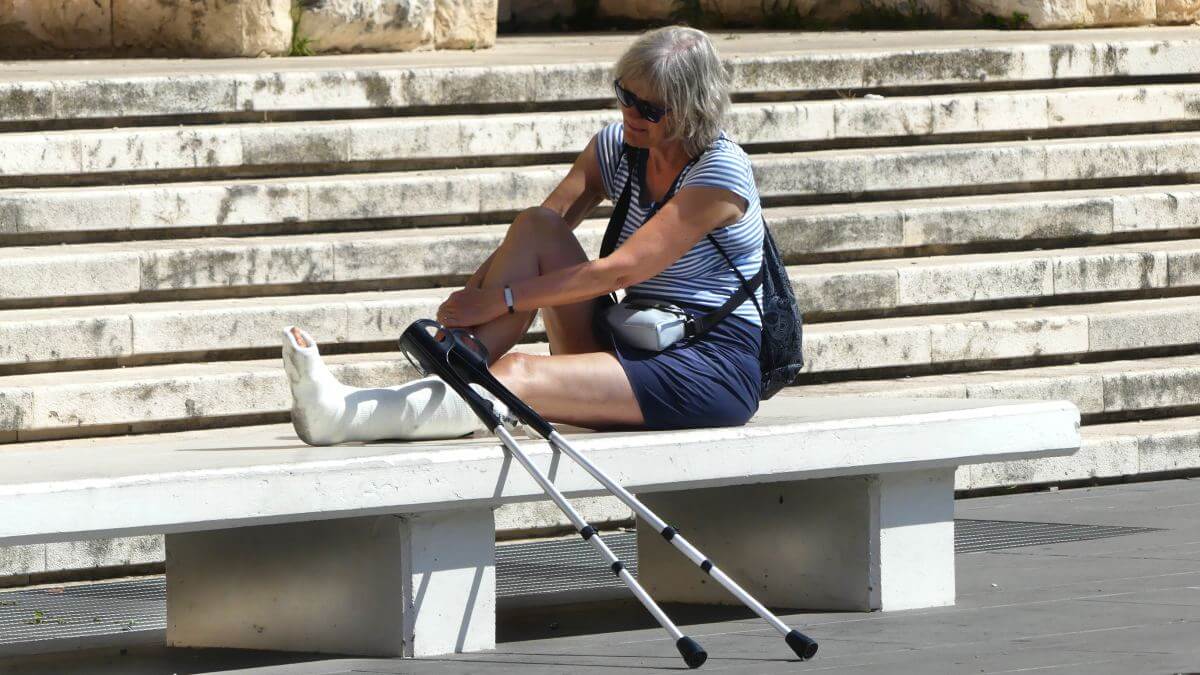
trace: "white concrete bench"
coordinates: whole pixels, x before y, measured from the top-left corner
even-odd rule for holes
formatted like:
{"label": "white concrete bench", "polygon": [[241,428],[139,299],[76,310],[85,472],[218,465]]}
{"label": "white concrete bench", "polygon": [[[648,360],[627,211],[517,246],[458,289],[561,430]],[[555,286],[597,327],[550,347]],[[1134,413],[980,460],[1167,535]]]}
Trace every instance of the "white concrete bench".
{"label": "white concrete bench", "polygon": [[[540,499],[538,487],[493,439],[313,448],[301,444],[286,425],[153,436],[55,442],[0,450],[0,545],[154,533],[166,533],[169,644],[312,651],[365,655],[426,655],[491,648],[495,637],[494,507],[504,502]],[[816,609],[900,609],[954,603],[953,474],[958,465],[1074,453],[1080,444],[1078,411],[1070,402],[777,397],[744,428],[572,435],[575,446],[672,522],[729,574],[770,606]],[[729,602],[653,533],[639,533],[640,578],[659,601]],[[569,497],[600,493],[584,472],[539,441],[521,444]]]}

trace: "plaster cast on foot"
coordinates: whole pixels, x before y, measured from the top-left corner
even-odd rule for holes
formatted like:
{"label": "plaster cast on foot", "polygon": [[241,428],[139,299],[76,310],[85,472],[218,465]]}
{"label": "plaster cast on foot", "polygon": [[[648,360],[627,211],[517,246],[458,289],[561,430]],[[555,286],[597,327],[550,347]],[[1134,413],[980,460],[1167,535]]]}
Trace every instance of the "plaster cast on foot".
{"label": "plaster cast on foot", "polygon": [[[301,439],[311,445],[328,445],[346,442],[385,440],[420,440],[455,438],[487,429],[462,397],[436,376],[425,377],[403,385],[383,388],[355,388],[340,384],[321,359],[316,342],[304,331],[289,326],[284,332],[283,360],[293,396],[292,417],[294,428]],[[507,408],[479,386],[472,383],[473,388],[493,403],[502,417],[507,416]]]}

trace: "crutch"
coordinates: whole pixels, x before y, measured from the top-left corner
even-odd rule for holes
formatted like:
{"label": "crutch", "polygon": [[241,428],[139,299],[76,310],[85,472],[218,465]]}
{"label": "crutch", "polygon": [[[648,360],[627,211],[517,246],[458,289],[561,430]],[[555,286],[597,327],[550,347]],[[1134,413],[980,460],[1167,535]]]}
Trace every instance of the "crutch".
{"label": "crutch", "polygon": [[425,374],[437,374],[462,397],[490,430],[498,436],[511,455],[524,467],[545,492],[567,516],[582,538],[592,544],[609,565],[612,572],[620,578],[649,612],[672,637],[679,652],[690,669],[700,668],[707,660],[707,653],[695,640],[683,634],[655,602],[605,543],[595,529],[588,524],[550,481],[531,462],[502,423],[492,404],[477,393],[462,376],[463,372],[473,373],[480,367],[487,373],[487,349],[467,331],[452,331],[431,320],[417,320],[406,329],[400,339],[400,348],[415,368]]}
{"label": "crutch", "polygon": [[466,345],[478,341],[466,331],[452,331],[430,321],[427,325],[436,326],[439,331],[455,333],[458,337],[454,344],[463,346],[463,356],[448,360],[460,381],[477,383],[501,400],[519,420],[576,462],[652,527],[685,556],[766,621],[784,637],[786,643],[801,660],[811,659],[817,651],[818,643],[784,623],[718,568],[676,530],[661,519],[629,492],[611,480],[598,468],[574,449],[551,425],[493,377],[487,367],[486,351],[481,344],[473,350]]}

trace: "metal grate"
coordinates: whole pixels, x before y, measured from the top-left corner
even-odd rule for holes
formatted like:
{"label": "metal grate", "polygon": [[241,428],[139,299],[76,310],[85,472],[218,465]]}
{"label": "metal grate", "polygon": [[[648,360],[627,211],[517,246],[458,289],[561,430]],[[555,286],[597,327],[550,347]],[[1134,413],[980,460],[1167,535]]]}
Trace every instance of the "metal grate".
{"label": "metal grate", "polygon": [[[26,645],[39,641],[76,639],[143,632],[152,633],[166,630],[165,577],[161,576],[0,592],[0,654],[4,645]],[[496,560],[497,596],[503,598],[620,587],[622,583],[614,577],[587,542],[575,537],[497,546]],[[1153,531],[1157,528],[960,519],[955,521],[955,552],[961,554],[1018,547],[1097,539]],[[631,532],[603,533],[604,541],[636,576],[637,572],[636,535]]]}
{"label": "metal grate", "polygon": [[973,553],[1001,549],[1098,539],[1155,531],[1159,528],[1069,524],[1017,521],[955,519],[955,552],[959,554]]}

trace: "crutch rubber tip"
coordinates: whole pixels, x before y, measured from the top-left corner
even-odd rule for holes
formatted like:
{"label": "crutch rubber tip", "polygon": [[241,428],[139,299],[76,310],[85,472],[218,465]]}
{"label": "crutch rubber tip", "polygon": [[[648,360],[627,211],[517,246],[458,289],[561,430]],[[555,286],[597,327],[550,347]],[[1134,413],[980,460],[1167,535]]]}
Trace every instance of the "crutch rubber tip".
{"label": "crutch rubber tip", "polygon": [[792,649],[801,660],[807,660],[812,658],[816,653],[818,649],[818,643],[794,629],[786,635],[785,640]]}
{"label": "crutch rubber tip", "polygon": [[689,637],[683,636],[676,641],[676,646],[689,668],[694,669],[701,667],[707,661],[707,652],[696,641]]}

